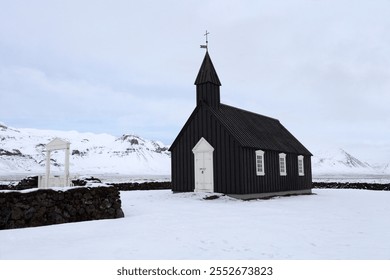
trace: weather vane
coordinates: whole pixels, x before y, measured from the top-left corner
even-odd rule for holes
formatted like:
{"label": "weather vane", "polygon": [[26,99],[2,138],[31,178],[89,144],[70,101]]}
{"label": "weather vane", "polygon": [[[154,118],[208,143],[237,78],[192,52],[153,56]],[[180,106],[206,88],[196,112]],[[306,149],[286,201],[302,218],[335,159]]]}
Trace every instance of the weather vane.
{"label": "weather vane", "polygon": [[208,51],[208,34],[210,34],[206,29],[206,33],[203,35],[206,36],[206,44],[204,45],[200,45],[200,48],[206,48],[206,51]]}

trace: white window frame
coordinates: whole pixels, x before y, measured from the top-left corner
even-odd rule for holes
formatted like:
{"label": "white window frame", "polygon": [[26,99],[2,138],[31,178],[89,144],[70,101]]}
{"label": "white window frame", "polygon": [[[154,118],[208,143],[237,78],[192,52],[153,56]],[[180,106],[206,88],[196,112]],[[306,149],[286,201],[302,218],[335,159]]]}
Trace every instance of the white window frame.
{"label": "white window frame", "polygon": [[256,158],[255,156],[256,174],[258,176],[263,176],[265,175],[264,158],[264,151],[260,150],[258,150],[255,152]]}
{"label": "white window frame", "polygon": [[[300,176],[304,176],[304,157],[303,155],[299,155],[298,158],[298,175]],[[301,169],[300,167],[301,165]]]}
{"label": "white window frame", "polygon": [[286,176],[287,174],[287,169],[286,158],[286,154],[284,153],[280,153],[279,156],[279,166],[280,176]]}

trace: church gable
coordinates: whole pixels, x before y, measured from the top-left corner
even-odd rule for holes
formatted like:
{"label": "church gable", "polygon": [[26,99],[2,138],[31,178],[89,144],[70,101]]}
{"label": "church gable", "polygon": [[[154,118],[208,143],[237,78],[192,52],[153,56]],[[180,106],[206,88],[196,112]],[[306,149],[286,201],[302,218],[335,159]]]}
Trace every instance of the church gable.
{"label": "church gable", "polygon": [[192,141],[198,141],[201,137],[205,137],[209,141],[216,141],[220,134],[229,135],[234,138],[229,131],[223,122],[215,115],[215,111],[206,104],[202,102],[202,104],[196,107],[188,119],[169,149],[169,151],[173,151],[178,144],[183,141],[189,141],[191,149],[194,147],[195,143]]}

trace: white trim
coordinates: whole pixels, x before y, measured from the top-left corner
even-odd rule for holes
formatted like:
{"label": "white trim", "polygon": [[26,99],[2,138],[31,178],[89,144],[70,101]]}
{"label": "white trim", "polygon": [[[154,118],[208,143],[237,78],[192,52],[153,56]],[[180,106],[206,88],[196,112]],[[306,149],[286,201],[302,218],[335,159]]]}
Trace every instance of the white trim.
{"label": "white trim", "polygon": [[193,153],[200,152],[209,152],[209,151],[213,152],[214,150],[214,149],[208,142],[204,137],[201,137],[201,138],[198,142],[194,147],[193,150],[192,148]]}
{"label": "white trim", "polygon": [[256,174],[258,176],[263,176],[265,175],[264,162],[264,151],[260,150],[256,150],[255,152],[255,156]]}
{"label": "white trim", "polygon": [[68,149],[70,145],[70,142],[64,140],[59,138],[55,138],[47,144],[46,145],[46,149],[47,151],[60,150]]}
{"label": "white trim", "polygon": [[194,192],[214,192],[214,187],[213,164],[213,154],[214,148],[202,137],[194,147],[192,150],[194,154],[194,167],[195,187]]}
{"label": "white trim", "polygon": [[286,154],[284,153],[280,153],[279,156],[279,166],[280,176],[286,176],[287,174],[287,169],[286,158]]}
{"label": "white trim", "polygon": [[298,158],[298,175],[300,176],[304,176],[304,157],[303,155],[299,155]]}

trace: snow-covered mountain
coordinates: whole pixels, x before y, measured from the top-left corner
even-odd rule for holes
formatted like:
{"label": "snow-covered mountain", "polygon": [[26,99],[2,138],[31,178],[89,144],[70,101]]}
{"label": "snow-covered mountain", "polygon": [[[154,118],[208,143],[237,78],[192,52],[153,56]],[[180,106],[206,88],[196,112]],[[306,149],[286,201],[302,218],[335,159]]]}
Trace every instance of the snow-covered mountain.
{"label": "snow-covered mountain", "polygon": [[388,164],[378,165],[380,166],[375,166],[376,169],[380,172],[384,174],[389,174],[390,176],[390,163],[386,163]]}
{"label": "snow-covered mountain", "polygon": [[324,151],[320,151],[314,154],[312,160],[312,164],[313,174],[386,174],[390,173],[389,165],[385,166],[375,166],[368,163],[360,160],[343,149],[329,149]]}
{"label": "snow-covered mountain", "polygon": [[[72,174],[96,174],[113,173],[129,175],[170,175],[170,154],[167,147],[160,142],[147,140],[135,135],[124,135],[118,138],[107,134],[82,133],[74,131],[60,131],[29,129],[15,129],[0,123],[0,175],[6,175],[14,173],[22,173],[43,174],[45,170],[45,145],[56,137],[64,139],[71,143],[70,170]],[[364,162],[342,149],[327,149],[329,150],[315,152],[312,161],[313,175],[330,174],[390,174],[390,164],[377,166]],[[64,158],[64,151],[52,152],[52,170],[58,172],[63,170]]]}
{"label": "snow-covered mountain", "polygon": [[[168,151],[168,147],[160,142],[147,140],[135,135],[124,135],[118,138],[114,136],[106,134],[82,133],[74,131],[60,131],[29,129],[17,129],[8,127],[4,124],[0,123],[0,174],[19,173],[45,173],[45,145],[56,137],[69,141],[71,153],[70,160],[70,172],[73,174],[82,174],[91,173],[95,174],[114,173],[136,175],[166,175],[170,174],[170,154]],[[52,153],[52,162],[51,169],[55,172],[63,171],[64,157],[64,151],[56,151]]]}

